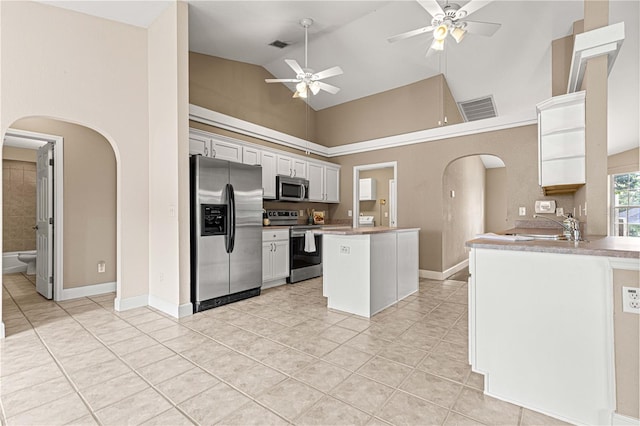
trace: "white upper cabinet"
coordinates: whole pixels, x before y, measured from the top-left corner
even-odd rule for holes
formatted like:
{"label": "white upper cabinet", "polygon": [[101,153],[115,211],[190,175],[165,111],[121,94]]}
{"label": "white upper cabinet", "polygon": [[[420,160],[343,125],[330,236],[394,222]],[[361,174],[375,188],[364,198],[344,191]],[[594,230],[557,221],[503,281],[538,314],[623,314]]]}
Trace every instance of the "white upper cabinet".
{"label": "white upper cabinet", "polygon": [[319,163],[309,162],[308,167],[309,193],[309,201],[332,203],[339,203],[339,167],[330,166]]}
{"label": "white upper cabinet", "polygon": [[242,146],[231,142],[224,141],[194,133],[190,133],[189,140],[189,155],[201,155],[207,157],[220,159],[235,162],[242,162]]}
{"label": "white upper cabinet", "polygon": [[211,139],[198,135],[190,134],[189,139],[189,155],[201,155],[207,157],[210,155],[211,149]]}
{"label": "white upper cabinet", "polygon": [[274,149],[263,149],[261,146],[196,129],[190,129],[189,140],[189,154],[203,156],[252,165],[261,165],[262,171],[263,199],[276,199],[276,176],[281,175],[309,179],[309,201],[331,203],[339,203],[339,180],[340,166],[291,154]]}
{"label": "white upper cabinet", "polygon": [[340,194],[340,167],[325,166],[325,201],[329,203],[339,203],[340,201],[339,192]]}
{"label": "white upper cabinet", "polygon": [[324,201],[325,193],[325,166],[320,164],[310,163],[308,165],[308,174],[309,186],[308,193],[309,201]]}
{"label": "white upper cabinet", "polygon": [[359,200],[363,201],[376,200],[376,180],[372,178],[363,178],[359,180]]}
{"label": "white upper cabinet", "polygon": [[223,141],[218,141],[214,137],[211,151],[212,152],[210,156],[214,158],[235,162],[242,162],[242,146],[234,143]]}
{"label": "white upper cabinet", "polygon": [[278,154],[277,157],[277,175],[283,175],[293,177],[303,178],[307,178],[307,161],[292,157]]}
{"label": "white upper cabinet", "polygon": [[276,199],[276,154],[269,151],[262,151],[261,156],[262,175],[263,193],[263,198],[268,199]]}
{"label": "white upper cabinet", "polygon": [[580,185],[585,183],[585,91],[554,97],[537,105],[538,121],[539,169],[539,183],[543,188],[574,185],[574,190]]}
{"label": "white upper cabinet", "polygon": [[261,165],[261,151],[256,148],[244,146],[242,149],[242,163],[250,165]]}

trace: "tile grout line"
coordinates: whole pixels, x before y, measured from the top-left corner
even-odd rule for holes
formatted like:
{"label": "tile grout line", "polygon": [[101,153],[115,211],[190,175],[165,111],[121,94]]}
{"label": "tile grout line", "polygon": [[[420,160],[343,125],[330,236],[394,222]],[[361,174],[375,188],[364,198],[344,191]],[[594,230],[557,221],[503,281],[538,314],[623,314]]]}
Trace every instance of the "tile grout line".
{"label": "tile grout line", "polygon": [[[20,305],[16,301],[11,293],[8,290],[9,296],[31,326],[33,331],[47,351],[52,358],[54,362],[60,370],[62,374],[88,410],[89,412],[99,425],[101,424],[86,400],[80,393],[79,390],[51,349],[33,324]],[[68,312],[54,301],[52,301],[68,315]],[[53,402],[58,401],[67,395],[64,395],[52,401]],[[14,416],[25,412],[37,407],[32,408],[16,414]],[[80,417],[71,421],[78,420],[84,416]],[[7,422],[10,419],[6,418]],[[76,321],[75,318],[71,317]]]}

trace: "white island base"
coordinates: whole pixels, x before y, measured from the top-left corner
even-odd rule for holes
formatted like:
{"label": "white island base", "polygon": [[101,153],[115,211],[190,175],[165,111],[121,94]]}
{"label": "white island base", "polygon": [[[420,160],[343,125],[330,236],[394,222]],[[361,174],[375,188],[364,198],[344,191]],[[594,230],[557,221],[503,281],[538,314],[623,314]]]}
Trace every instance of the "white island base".
{"label": "white island base", "polygon": [[418,290],[418,229],[374,228],[358,228],[349,230],[333,231],[323,231],[323,294],[328,300],[328,307],[334,309],[366,317],[370,317]]}

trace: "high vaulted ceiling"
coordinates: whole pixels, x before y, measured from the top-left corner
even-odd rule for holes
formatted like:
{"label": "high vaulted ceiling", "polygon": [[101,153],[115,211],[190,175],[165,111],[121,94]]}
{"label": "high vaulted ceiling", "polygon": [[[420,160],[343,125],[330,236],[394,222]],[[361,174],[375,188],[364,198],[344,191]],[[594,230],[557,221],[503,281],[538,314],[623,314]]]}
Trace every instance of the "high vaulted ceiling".
{"label": "high vaulted ceiling", "polygon": [[[449,37],[443,54],[424,57],[430,43],[424,35],[389,44],[387,37],[431,24],[431,16],[414,0],[376,1],[211,1],[189,0],[189,44],[192,51],[262,66],[277,78],[294,78],[293,71],[284,63],[284,59],[294,59],[304,65],[304,30],[299,24],[300,19],[308,17],[316,21],[309,29],[309,67],[317,72],[339,64],[345,74],[325,80],[341,88],[337,95],[321,92],[308,100],[312,108],[319,110],[425,79],[443,72],[455,98],[458,102],[493,95],[498,116],[529,114],[535,117],[535,104],[551,96],[551,41],[570,34],[573,22],[583,18],[583,1],[495,0],[473,14],[470,20],[501,23],[502,27],[491,37],[469,35],[458,45]],[[610,23],[625,21],[626,37],[609,78],[609,154],[637,147],[639,142],[639,41],[640,3],[636,0],[610,0]],[[168,1],[46,1],[46,3],[145,27],[166,7]],[[268,45],[276,39],[291,44],[282,50]],[[451,1],[463,6],[469,0]]]}

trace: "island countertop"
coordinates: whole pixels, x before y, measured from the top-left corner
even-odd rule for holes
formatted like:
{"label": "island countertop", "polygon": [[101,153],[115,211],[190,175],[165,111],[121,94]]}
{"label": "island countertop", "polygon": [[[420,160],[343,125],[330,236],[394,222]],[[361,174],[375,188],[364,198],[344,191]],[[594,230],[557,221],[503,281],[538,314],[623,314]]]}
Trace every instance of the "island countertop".
{"label": "island countertop", "polygon": [[420,228],[401,228],[385,227],[379,226],[381,227],[360,227],[356,228],[348,227],[324,228],[318,230],[314,230],[314,233],[326,235],[364,235],[386,233],[395,233],[402,232],[419,231]]}
{"label": "island countertop", "polygon": [[[577,242],[562,240],[542,240],[514,241],[496,240],[480,237],[466,242],[466,246],[470,248],[479,248],[499,250],[506,250],[551,253],[585,255],[640,259],[640,238],[596,236],[586,236],[584,241]],[[504,232],[507,234],[525,234],[529,232],[520,232],[518,228]]]}

